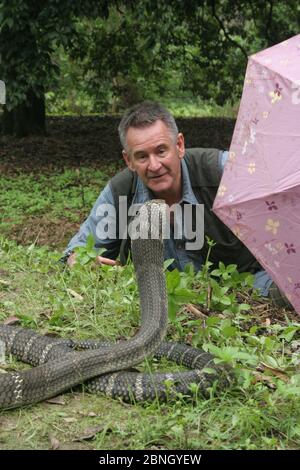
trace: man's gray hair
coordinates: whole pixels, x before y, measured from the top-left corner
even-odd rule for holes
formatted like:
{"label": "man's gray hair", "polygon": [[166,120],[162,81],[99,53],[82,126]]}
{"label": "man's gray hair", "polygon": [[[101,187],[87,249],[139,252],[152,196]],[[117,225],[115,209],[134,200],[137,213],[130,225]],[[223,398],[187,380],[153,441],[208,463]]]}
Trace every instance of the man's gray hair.
{"label": "man's gray hair", "polygon": [[118,127],[119,136],[122,145],[125,150],[127,146],[126,137],[127,132],[130,127],[142,128],[147,127],[159,120],[161,120],[168,127],[175,142],[178,134],[178,129],[174,118],[168,110],[158,103],[150,101],[144,101],[128,109],[124,114]]}

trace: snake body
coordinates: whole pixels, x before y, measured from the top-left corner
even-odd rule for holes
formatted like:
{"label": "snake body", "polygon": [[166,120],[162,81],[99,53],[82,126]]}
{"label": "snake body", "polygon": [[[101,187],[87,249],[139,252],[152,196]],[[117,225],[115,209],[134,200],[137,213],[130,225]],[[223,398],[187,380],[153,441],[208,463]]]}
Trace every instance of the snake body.
{"label": "snake body", "polygon": [[[212,367],[213,357],[201,350],[174,343],[163,343],[167,327],[167,298],[163,268],[163,245],[160,221],[156,235],[151,227],[151,238],[138,238],[132,241],[132,255],[139,289],[141,312],[141,325],[137,334],[131,339],[114,344],[91,341],[77,343],[73,341],[39,335],[33,330],[12,326],[0,325],[0,339],[5,343],[7,352],[13,354],[19,359],[34,366],[28,370],[0,374],[0,408],[12,408],[38,402],[52,397],[85,382],[89,390],[95,392],[104,392],[113,397],[119,396],[126,400],[134,399],[141,400],[157,398],[162,399],[168,395],[167,379],[174,383],[176,392],[188,393],[190,383],[194,382],[200,384],[203,391],[209,387],[219,374],[218,370],[213,374],[206,374],[201,369],[205,366]],[[156,352],[157,357],[165,356],[194,369],[190,371],[174,374],[140,374],[125,370],[141,362],[147,357]],[[157,200],[143,205],[140,211],[140,224],[150,226],[149,221],[156,211],[161,222],[164,215],[165,206]],[[76,351],[76,346],[87,350]]]}

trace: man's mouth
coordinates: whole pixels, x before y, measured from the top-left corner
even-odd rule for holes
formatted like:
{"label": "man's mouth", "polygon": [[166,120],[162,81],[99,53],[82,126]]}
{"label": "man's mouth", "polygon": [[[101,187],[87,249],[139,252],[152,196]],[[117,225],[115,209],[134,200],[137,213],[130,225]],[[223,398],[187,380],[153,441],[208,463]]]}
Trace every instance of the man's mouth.
{"label": "man's mouth", "polygon": [[168,173],[163,173],[165,174],[157,175],[150,176],[147,178],[152,179],[158,179],[166,175]]}

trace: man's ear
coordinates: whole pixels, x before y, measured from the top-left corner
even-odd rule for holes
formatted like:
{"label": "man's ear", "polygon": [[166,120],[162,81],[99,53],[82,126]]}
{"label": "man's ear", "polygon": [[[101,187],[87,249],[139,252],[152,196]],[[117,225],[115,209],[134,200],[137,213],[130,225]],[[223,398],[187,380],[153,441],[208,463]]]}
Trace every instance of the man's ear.
{"label": "man's ear", "polygon": [[127,166],[131,171],[135,171],[133,167],[133,165],[130,157],[124,149],[122,152],[123,158]]}
{"label": "man's ear", "polygon": [[185,146],[184,137],[182,133],[179,133],[178,132],[176,145],[178,150],[178,155],[181,160],[184,157],[185,153]]}

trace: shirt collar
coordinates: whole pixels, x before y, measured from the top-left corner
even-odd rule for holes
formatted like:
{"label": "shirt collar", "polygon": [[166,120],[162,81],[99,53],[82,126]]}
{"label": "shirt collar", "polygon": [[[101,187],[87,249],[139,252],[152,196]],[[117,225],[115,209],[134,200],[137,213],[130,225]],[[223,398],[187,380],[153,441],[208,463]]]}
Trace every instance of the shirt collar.
{"label": "shirt collar", "polygon": [[184,202],[192,204],[198,204],[198,202],[192,189],[192,188],[189,176],[188,168],[186,163],[183,159],[182,161],[181,159],[182,182],[182,198],[181,202]]}

